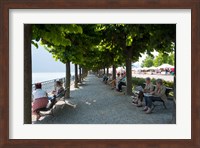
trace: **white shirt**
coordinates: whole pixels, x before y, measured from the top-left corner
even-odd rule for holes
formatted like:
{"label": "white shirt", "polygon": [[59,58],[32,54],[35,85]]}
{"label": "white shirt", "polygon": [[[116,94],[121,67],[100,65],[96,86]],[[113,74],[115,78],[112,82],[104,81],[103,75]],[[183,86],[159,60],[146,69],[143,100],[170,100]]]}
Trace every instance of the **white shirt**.
{"label": "white shirt", "polygon": [[32,96],[33,94],[33,100],[40,98],[47,97],[47,94],[44,90],[40,89],[35,89],[37,90],[33,91]]}
{"label": "white shirt", "polygon": [[118,82],[120,81],[121,77],[120,76],[116,78],[116,89],[118,89]]}

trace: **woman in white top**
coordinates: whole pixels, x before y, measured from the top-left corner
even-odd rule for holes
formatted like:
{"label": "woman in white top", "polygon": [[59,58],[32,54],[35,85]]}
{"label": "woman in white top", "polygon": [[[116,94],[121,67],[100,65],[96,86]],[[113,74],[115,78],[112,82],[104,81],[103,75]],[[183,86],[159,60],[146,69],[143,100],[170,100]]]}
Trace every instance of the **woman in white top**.
{"label": "woman in white top", "polygon": [[120,75],[120,73],[118,73],[116,79],[116,89],[118,89],[118,84],[121,78]]}
{"label": "woman in white top", "polygon": [[48,99],[47,94],[43,89],[42,91],[42,84],[40,83],[36,83],[35,85],[35,89],[32,94],[33,98],[32,96],[32,102],[33,100],[32,105],[32,114],[37,116],[37,121],[40,117],[40,116],[38,112],[38,108],[39,109],[46,107],[48,103]]}

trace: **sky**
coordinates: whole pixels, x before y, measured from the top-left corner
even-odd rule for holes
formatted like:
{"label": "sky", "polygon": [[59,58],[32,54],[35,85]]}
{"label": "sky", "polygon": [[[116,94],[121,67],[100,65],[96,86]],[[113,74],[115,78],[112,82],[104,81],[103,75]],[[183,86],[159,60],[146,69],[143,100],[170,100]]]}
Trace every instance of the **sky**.
{"label": "sky", "polygon": [[[140,57],[138,62],[133,63],[134,66],[132,66],[138,68],[141,67],[141,65],[143,61],[143,59],[144,61],[147,56],[147,55],[145,52],[144,55],[143,53],[141,57]],[[155,58],[159,53],[158,52],[154,50],[155,51],[151,52],[154,56]]]}
{"label": "sky", "polygon": [[[32,71],[33,73],[44,72],[65,72],[65,64],[64,64],[59,61],[55,61],[52,56],[52,54],[47,51],[44,47],[39,45],[38,50],[33,44],[32,46]],[[73,73],[74,69],[74,65],[72,64],[71,64],[71,70]]]}
{"label": "sky", "polygon": [[[32,47],[32,71],[33,73],[44,72],[65,72],[65,64],[64,64],[59,61],[55,61],[52,56],[44,47],[39,45],[39,46],[38,50],[33,44]],[[134,67],[140,67],[141,64],[144,59],[146,58],[147,54],[142,54],[142,57],[140,57],[138,62],[134,63]],[[74,66],[75,65],[71,64],[71,72],[74,72]],[[154,51],[153,54],[155,57],[158,53]]]}

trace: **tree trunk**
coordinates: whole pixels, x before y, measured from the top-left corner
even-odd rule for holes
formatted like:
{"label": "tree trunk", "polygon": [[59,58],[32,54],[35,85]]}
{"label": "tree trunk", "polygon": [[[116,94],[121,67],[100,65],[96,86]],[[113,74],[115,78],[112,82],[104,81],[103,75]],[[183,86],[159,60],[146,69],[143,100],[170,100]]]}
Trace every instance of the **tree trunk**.
{"label": "tree trunk", "polygon": [[109,74],[109,68],[107,66],[107,77]]}
{"label": "tree trunk", "polygon": [[82,83],[82,81],[81,76],[82,78],[81,70],[81,66],[79,64],[79,82]]}
{"label": "tree trunk", "polygon": [[113,67],[113,80],[116,79],[116,68],[114,64]]}
{"label": "tree trunk", "polygon": [[65,83],[66,92],[65,96],[66,98],[70,98],[70,78],[71,80],[70,75],[70,64],[69,60],[66,64],[66,85]]}
{"label": "tree trunk", "polygon": [[32,108],[31,104],[32,100],[32,66],[31,49],[32,31],[32,27],[33,26],[26,24],[24,26],[24,124],[31,124],[32,122]]}
{"label": "tree trunk", "polygon": [[84,74],[84,68],[82,68],[82,77],[81,78],[83,82]]}
{"label": "tree trunk", "polygon": [[82,78],[85,78],[86,77],[88,72],[86,68],[82,68]]}
{"label": "tree trunk", "polygon": [[105,74],[105,66],[103,70],[104,72],[104,76]]}
{"label": "tree trunk", "polygon": [[174,55],[175,53],[174,58],[174,89],[173,87],[174,91],[174,99],[173,97],[174,100],[173,101],[174,105],[173,103],[174,107],[172,113],[172,121],[171,122],[172,124],[176,124],[176,42],[175,40],[175,45],[174,50],[175,48],[175,52]]}
{"label": "tree trunk", "polygon": [[173,103],[172,118],[171,123],[174,124],[176,124],[176,77],[174,77],[174,97],[173,100],[174,98]]}
{"label": "tree trunk", "polygon": [[132,62],[132,59],[131,61],[132,55],[132,49],[128,47],[127,46],[128,50],[127,48],[126,61],[126,76],[127,80],[126,78],[127,82],[127,95],[132,95],[132,64],[131,66]]}
{"label": "tree trunk", "polygon": [[78,71],[77,64],[75,64],[75,76],[74,87],[77,88],[78,88]]}
{"label": "tree trunk", "polygon": [[99,74],[99,70],[98,69],[96,73],[98,77]]}

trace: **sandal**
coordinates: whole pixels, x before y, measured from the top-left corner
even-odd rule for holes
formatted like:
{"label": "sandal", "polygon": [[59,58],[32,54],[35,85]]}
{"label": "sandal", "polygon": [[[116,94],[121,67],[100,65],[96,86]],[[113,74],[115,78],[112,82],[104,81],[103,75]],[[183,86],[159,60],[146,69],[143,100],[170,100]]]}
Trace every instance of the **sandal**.
{"label": "sandal", "polygon": [[150,114],[152,110],[151,108],[147,108],[149,109],[144,113],[149,114]]}
{"label": "sandal", "polygon": [[148,107],[146,105],[143,110],[143,111],[147,111],[148,109]]}
{"label": "sandal", "polygon": [[38,121],[40,119],[41,115],[39,114],[37,114],[36,117],[36,121]]}

